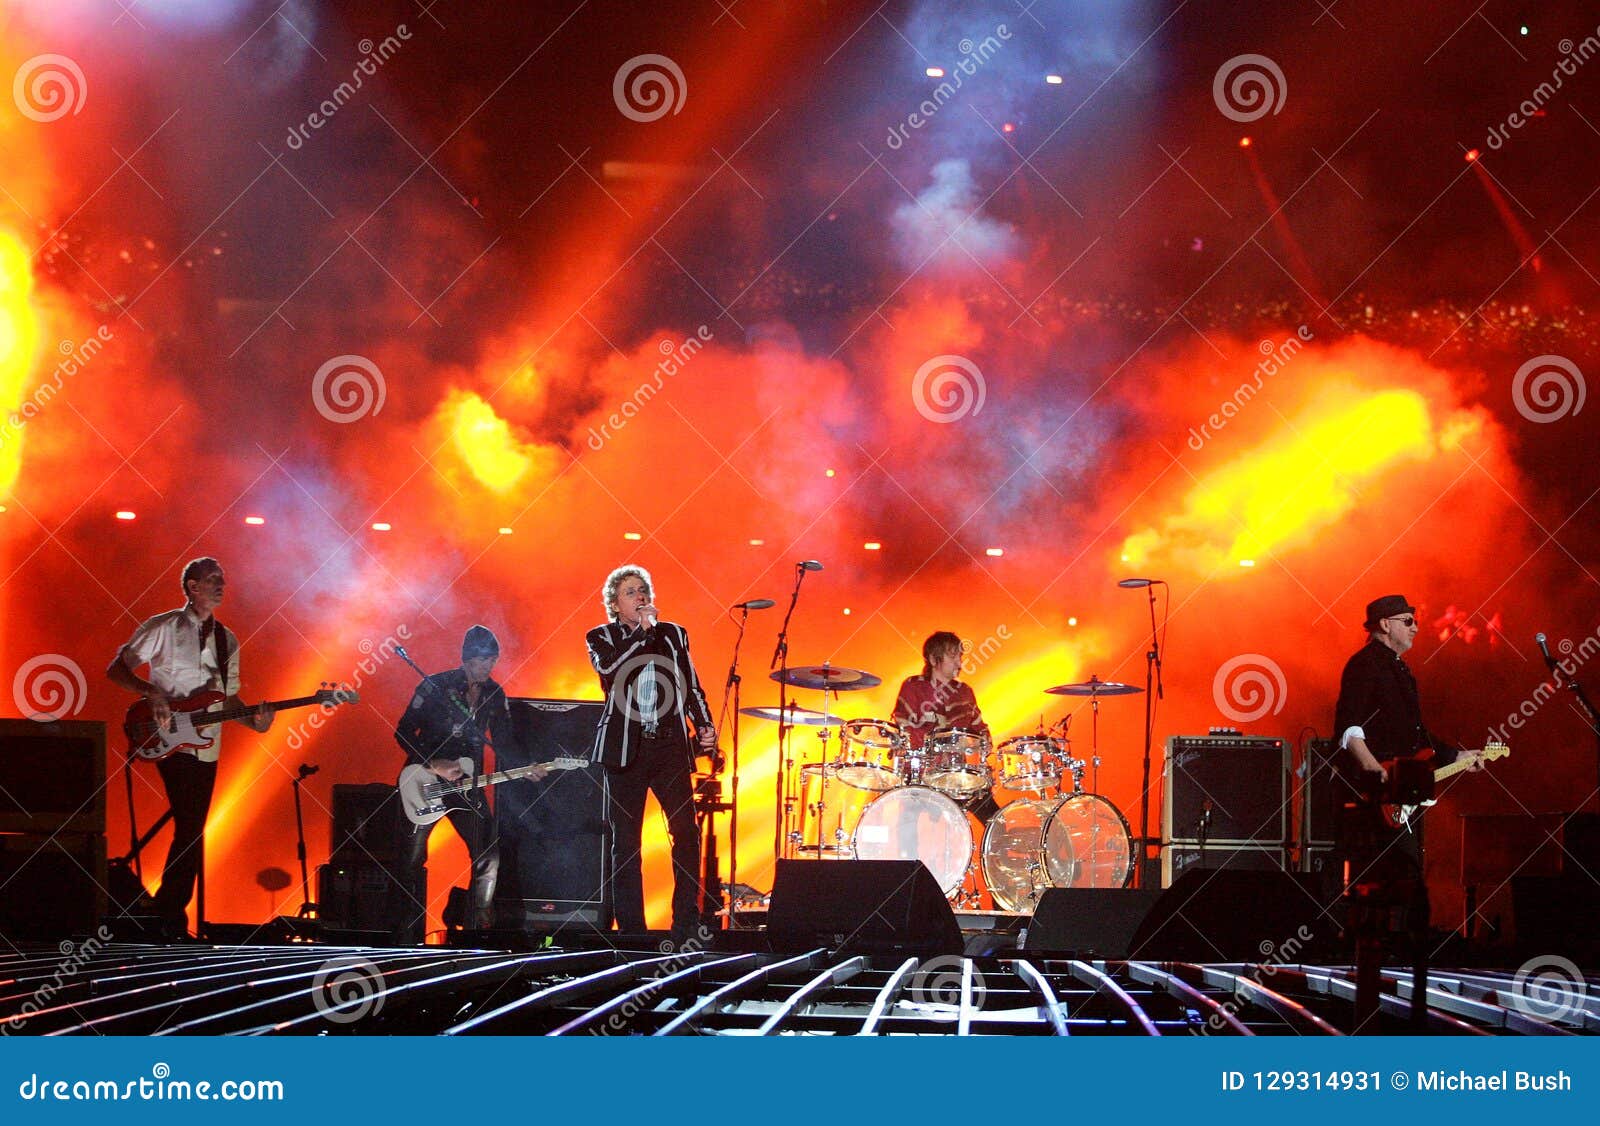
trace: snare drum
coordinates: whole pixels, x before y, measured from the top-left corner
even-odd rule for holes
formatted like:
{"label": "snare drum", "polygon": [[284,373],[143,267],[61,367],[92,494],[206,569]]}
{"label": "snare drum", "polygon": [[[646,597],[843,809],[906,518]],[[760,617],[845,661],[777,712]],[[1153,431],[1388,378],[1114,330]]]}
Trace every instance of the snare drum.
{"label": "snare drum", "polygon": [[953,727],[936,730],[928,736],[921,751],[922,761],[922,779],[925,784],[959,802],[973,801],[991,787],[991,773],[986,761],[991,748],[988,737],[966,728]]}
{"label": "snare drum", "polygon": [[845,784],[836,776],[831,764],[808,764],[801,768],[801,808],[798,832],[792,840],[792,855],[810,859],[852,859],[854,854],[851,839],[862,812],[872,799],[872,793]]}
{"label": "snare drum", "polygon": [[898,725],[892,722],[873,719],[848,720],[841,724],[841,749],[832,766],[838,779],[848,786],[867,791],[886,791],[901,785],[901,780],[897,773],[897,760],[909,747],[909,741]]}
{"label": "snare drum", "polygon": [[879,795],[862,813],[854,833],[854,852],[857,859],[921,860],[931,872],[947,897],[961,888],[973,856],[973,833],[966,813],[949,797],[923,786],[904,786]]}
{"label": "snare drum", "polygon": [[1010,738],[1001,743],[994,752],[996,784],[1011,790],[1035,792],[1042,792],[1059,784],[1063,771],[1063,762],[1067,755],[1066,745],[1062,740],[1040,735],[1029,735]]}

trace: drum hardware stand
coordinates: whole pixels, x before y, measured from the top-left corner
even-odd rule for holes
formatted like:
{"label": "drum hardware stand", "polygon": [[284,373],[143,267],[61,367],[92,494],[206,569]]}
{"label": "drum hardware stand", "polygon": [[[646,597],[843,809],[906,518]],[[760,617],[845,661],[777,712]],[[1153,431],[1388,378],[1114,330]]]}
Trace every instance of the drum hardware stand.
{"label": "drum hardware stand", "polygon": [[[796,564],[796,578],[789,606],[780,629],[769,669],[779,668],[783,675],[779,677],[780,691],[779,751],[780,767],[776,772],[774,857],[787,856],[785,835],[792,812],[792,800],[787,793],[788,773],[793,764],[789,751],[789,735],[787,681],[788,632],[791,619],[795,611],[805,575],[811,569],[804,561]],[[814,569],[821,570],[818,563]]]}

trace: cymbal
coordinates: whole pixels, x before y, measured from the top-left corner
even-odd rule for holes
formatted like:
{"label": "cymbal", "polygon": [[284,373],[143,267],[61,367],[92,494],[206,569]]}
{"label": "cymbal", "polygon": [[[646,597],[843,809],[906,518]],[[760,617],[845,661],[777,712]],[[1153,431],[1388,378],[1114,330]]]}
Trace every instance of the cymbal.
{"label": "cymbal", "polygon": [[[836,726],[842,722],[842,718],[802,707],[792,703],[787,706],[787,722],[792,725],[821,726]],[[751,706],[739,708],[740,714],[755,718],[777,722],[783,719],[785,711],[776,706]]]}
{"label": "cymbal", "polygon": [[1044,690],[1049,694],[1069,696],[1098,697],[1123,696],[1142,693],[1144,688],[1124,683],[1102,681],[1096,676],[1092,676],[1088,682],[1062,684]]}
{"label": "cymbal", "polygon": [[817,690],[848,691],[867,689],[881,685],[881,678],[863,670],[825,665],[792,667],[788,668],[786,677],[782,669],[771,673],[770,679],[797,687]]}

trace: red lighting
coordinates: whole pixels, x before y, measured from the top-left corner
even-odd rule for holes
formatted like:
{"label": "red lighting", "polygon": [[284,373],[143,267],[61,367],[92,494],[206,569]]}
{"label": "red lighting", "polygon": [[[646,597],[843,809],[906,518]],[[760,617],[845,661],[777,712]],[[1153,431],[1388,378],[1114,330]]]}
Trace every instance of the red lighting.
{"label": "red lighting", "polygon": [[1253,142],[1251,137],[1247,135],[1248,136],[1241,137],[1239,141],[1239,147],[1244,148],[1248,148],[1252,146]]}
{"label": "red lighting", "polygon": [[1477,161],[1481,155],[1480,149],[1474,148],[1466,151],[1464,158],[1469,163]]}

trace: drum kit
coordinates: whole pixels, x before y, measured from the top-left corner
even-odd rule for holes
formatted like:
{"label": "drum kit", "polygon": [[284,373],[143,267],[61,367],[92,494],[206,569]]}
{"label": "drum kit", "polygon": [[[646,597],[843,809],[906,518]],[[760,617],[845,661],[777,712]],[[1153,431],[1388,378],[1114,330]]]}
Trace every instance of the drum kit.
{"label": "drum kit", "polygon": [[[920,740],[892,720],[840,717],[838,694],[880,686],[882,679],[868,672],[823,664],[774,672],[771,677],[794,687],[823,692],[821,711],[798,706],[740,708],[741,714],[782,724],[784,737],[796,726],[817,730],[815,761],[797,761],[789,743],[780,811],[783,856],[793,859],[832,860],[873,859],[921,860],[957,907],[978,908],[989,904],[1002,911],[1031,912],[1047,888],[1119,888],[1132,877],[1134,849],[1126,819],[1112,802],[1095,792],[1098,767],[1098,709],[1100,699],[1141,693],[1138,687],[1097,679],[1049,688],[1051,694],[1089,698],[1096,718],[1090,759],[1074,758],[1064,724],[992,744],[987,733],[959,727],[940,728]],[[1091,786],[1086,792],[1083,776],[1092,765]]]}

